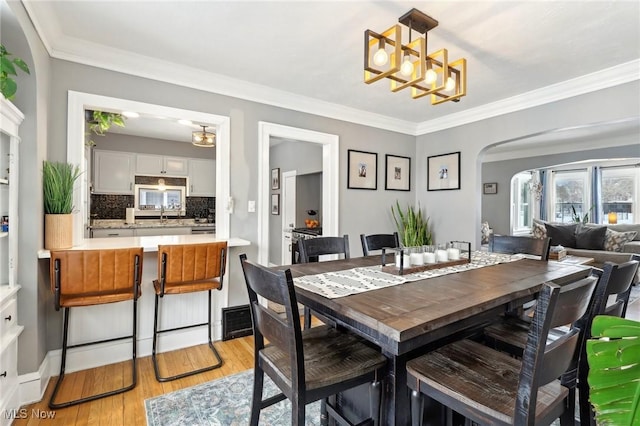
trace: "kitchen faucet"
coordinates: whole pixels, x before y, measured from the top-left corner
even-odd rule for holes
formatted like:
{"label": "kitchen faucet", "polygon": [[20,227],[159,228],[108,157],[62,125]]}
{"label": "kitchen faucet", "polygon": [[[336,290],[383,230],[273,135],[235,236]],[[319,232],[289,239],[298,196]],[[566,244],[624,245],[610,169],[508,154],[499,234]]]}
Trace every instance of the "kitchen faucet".
{"label": "kitchen faucet", "polygon": [[164,223],[166,221],[166,217],[164,216],[165,210],[164,212],[164,207],[162,204],[160,211],[160,223]]}

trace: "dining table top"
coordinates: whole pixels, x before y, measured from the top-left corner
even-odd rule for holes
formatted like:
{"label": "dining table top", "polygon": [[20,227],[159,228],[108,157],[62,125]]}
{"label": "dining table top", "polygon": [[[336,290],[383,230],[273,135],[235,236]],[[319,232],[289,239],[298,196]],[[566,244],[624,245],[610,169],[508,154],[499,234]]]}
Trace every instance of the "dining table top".
{"label": "dining table top", "polygon": [[[405,283],[342,297],[331,299],[296,286],[296,296],[299,302],[315,311],[333,319],[380,346],[383,351],[391,355],[400,355],[441,338],[481,319],[483,314],[494,315],[516,308],[526,301],[533,299],[547,281],[561,285],[587,276],[591,270],[589,266],[525,259]],[[279,270],[290,269],[293,278],[355,268],[380,265],[382,258],[378,255],[358,258],[274,267]]]}

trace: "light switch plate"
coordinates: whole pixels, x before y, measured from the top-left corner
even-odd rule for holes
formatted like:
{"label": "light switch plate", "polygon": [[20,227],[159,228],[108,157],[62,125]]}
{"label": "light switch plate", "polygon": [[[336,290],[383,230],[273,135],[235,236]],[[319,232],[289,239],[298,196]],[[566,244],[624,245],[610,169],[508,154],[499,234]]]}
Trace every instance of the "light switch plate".
{"label": "light switch plate", "polygon": [[249,202],[248,200],[248,212],[255,212],[256,210],[256,205],[254,200],[250,200]]}

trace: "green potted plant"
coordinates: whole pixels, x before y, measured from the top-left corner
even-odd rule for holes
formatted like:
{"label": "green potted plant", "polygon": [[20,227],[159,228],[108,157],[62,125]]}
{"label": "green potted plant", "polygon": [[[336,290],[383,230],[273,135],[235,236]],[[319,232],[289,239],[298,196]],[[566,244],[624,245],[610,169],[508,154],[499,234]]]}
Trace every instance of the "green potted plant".
{"label": "green potted plant", "polygon": [[73,210],[73,193],[74,185],[80,174],[79,167],[68,163],[43,161],[43,193],[45,220],[45,248],[50,250],[71,248],[73,244],[72,228],[73,224],[72,212]]}
{"label": "green potted plant", "polygon": [[96,144],[91,135],[104,136],[113,124],[120,127],[125,127],[125,118],[121,113],[108,112],[93,110],[86,110],[85,113],[89,132],[85,135],[87,135],[86,145],[91,147],[96,145]]}
{"label": "green potted plant", "polygon": [[8,52],[3,44],[0,44],[0,91],[7,100],[12,100],[14,97],[17,90],[17,84],[12,77],[17,75],[17,68],[30,75],[29,66],[21,59],[17,57],[12,58],[12,54]]}
{"label": "green potted plant", "polygon": [[592,326],[592,338],[588,340],[586,350],[589,367],[588,381],[590,389],[590,399],[595,411],[597,424],[602,425],[631,426],[640,424],[640,322],[618,317],[600,315],[594,318]]}
{"label": "green potted plant", "polygon": [[432,236],[429,224],[429,217],[424,218],[419,205],[416,209],[412,206],[408,206],[404,212],[396,200],[396,208],[391,207],[393,218],[398,231],[400,242],[404,247],[412,247],[432,244]]}

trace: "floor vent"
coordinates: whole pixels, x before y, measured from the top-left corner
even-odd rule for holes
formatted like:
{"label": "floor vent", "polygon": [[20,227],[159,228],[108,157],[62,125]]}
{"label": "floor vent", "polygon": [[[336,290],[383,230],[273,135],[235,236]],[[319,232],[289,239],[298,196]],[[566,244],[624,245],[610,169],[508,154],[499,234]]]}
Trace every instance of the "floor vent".
{"label": "floor vent", "polygon": [[252,320],[249,305],[243,305],[241,306],[231,307],[222,309],[222,340],[228,340],[253,334],[252,333]]}

